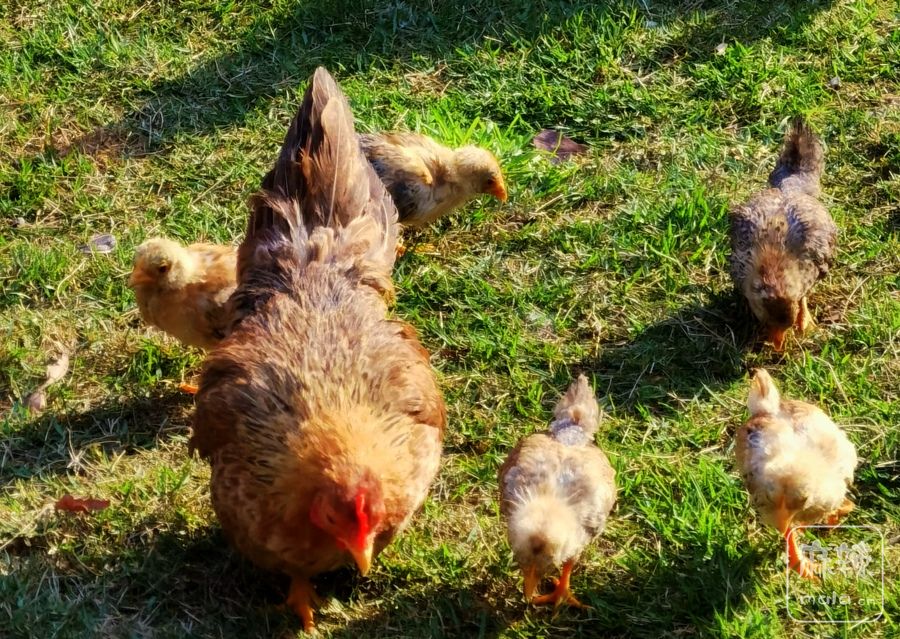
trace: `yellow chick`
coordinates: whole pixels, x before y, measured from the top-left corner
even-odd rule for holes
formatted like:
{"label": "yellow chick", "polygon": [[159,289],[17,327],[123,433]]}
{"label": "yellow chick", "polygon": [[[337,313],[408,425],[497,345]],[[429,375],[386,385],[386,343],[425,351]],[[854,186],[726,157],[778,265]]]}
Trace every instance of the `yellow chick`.
{"label": "yellow chick", "polygon": [[421,227],[458,208],[477,195],[483,193],[492,195],[501,201],[507,201],[507,192],[500,165],[490,152],[477,146],[465,146],[455,150],[439,144],[429,137],[416,133],[360,134],[359,139],[364,153],[390,194],[399,212],[399,221],[407,227]]}
{"label": "yellow chick", "polygon": [[184,246],[167,238],[151,238],[137,248],[132,272],[127,283],[135,292],[141,315],[145,322],[158,328],[178,339],[185,345],[208,349],[212,348],[224,337],[227,324],[225,305],[236,286],[236,251],[233,247],[200,243]]}
{"label": "yellow chick", "polygon": [[[516,560],[524,575],[524,593],[527,600],[536,605],[549,604],[583,606],[570,590],[570,577],[576,561],[587,544],[603,531],[616,499],[615,473],[606,456],[592,441],[599,424],[600,411],[587,378],[582,374],[571,386],[555,408],[549,433],[539,433],[523,439],[510,454],[500,471],[501,511],[507,520],[508,539]],[[534,597],[535,591],[541,579],[559,567],[563,569],[552,593]]]}
{"label": "yellow chick", "polygon": [[802,401],[782,399],[770,375],[764,369],[758,369],[752,381],[748,399],[750,418],[738,431],[736,437],[736,451],[737,465],[752,502],[763,522],[779,531],[788,542],[789,566],[803,577],[812,578],[815,573],[814,566],[801,555],[792,526],[813,524],[825,521],[832,525],[853,509],[854,505],[846,496],[857,462],[856,450],[843,431],[818,407]]}

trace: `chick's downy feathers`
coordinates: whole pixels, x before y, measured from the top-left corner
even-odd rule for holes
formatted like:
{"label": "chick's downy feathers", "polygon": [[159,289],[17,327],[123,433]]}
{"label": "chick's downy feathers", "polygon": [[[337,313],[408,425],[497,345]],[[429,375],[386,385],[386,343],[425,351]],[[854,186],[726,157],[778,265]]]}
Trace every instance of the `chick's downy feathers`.
{"label": "chick's downy feathers", "polygon": [[508,197],[501,168],[495,157],[488,151],[476,146],[465,146],[454,150],[440,144],[429,137],[418,133],[375,133],[359,135],[361,148],[390,193],[399,211],[399,220],[406,226],[421,227],[458,208],[480,193],[490,194],[502,201]]}
{"label": "chick's downy feathers", "polygon": [[572,385],[557,405],[549,433],[539,433],[523,439],[511,452],[500,471],[501,510],[507,520],[508,539],[517,562],[526,575],[526,596],[532,588],[528,579],[540,578],[562,564],[572,566],[591,539],[602,531],[616,498],[615,473],[606,456],[592,441],[599,423],[600,411],[587,379],[582,375]]}
{"label": "chick's downy feathers", "polygon": [[817,198],[820,192],[820,177],[824,169],[824,152],[821,142],[804,121],[798,118],[787,132],[781,154],[769,178],[771,188],[758,193],[747,202],[733,209],[731,215],[731,243],[730,270],[736,289],[747,299],[754,314],[767,330],[776,350],[781,350],[785,332],[794,325],[803,330],[812,323],[807,307],[807,296],[815,283],[827,274],[833,258],[837,230],[825,207]]}
{"label": "chick's downy feathers", "polygon": [[227,302],[236,285],[236,252],[233,247],[202,243],[184,246],[171,239],[156,237],[147,240],[138,247],[135,253],[133,269],[129,278],[129,286],[134,289],[139,309],[145,322],[158,328],[175,337],[186,345],[207,349],[212,348],[225,336],[228,323]]}

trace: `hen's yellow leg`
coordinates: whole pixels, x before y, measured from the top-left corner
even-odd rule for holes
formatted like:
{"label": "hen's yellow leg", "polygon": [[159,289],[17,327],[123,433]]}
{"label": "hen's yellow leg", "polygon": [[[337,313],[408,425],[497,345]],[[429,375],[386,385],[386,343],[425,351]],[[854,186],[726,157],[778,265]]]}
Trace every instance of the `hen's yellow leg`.
{"label": "hen's yellow leg", "polygon": [[835,526],[847,515],[855,508],[855,504],[849,499],[845,499],[843,504],[837,509],[828,515],[825,523],[830,526]]}
{"label": "hen's yellow leg", "polygon": [[313,618],[313,606],[322,603],[308,579],[293,577],[291,583],[290,590],[286,602],[302,620],[304,630],[308,633],[312,633],[315,629]]}
{"label": "hen's yellow leg", "polygon": [[555,607],[565,604],[582,608],[587,608],[572,593],[570,587],[570,579],[572,570],[574,566],[574,560],[570,560],[564,564],[559,580],[554,579],[555,586],[554,591],[548,594],[534,597],[531,602],[535,605],[547,605],[551,604]]}
{"label": "hen's yellow leg", "polygon": [[790,525],[794,515],[787,509],[783,497],[775,511],[775,521],[779,531],[784,537],[787,542],[788,550],[788,562],[790,569],[794,570],[802,577],[811,579],[815,579],[815,574],[814,565],[806,558],[801,555],[797,541],[795,532]]}

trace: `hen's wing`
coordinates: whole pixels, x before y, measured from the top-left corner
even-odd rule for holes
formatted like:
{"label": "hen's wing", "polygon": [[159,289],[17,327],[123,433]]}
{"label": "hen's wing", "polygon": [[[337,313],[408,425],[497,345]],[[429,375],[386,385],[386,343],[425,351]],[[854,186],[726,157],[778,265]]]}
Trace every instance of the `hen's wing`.
{"label": "hen's wing", "polygon": [[238,286],[233,302],[237,321],[276,293],[293,294],[296,287],[295,276],[310,261],[331,263],[343,270],[347,276],[370,285],[381,293],[391,293],[390,273],[396,256],[397,230],[397,211],[380,180],[361,152],[353,126],[353,118],[345,97],[327,71],[321,67],[316,70],[299,111],[292,122],[275,165],[263,180],[263,191],[253,199],[246,235],[238,254]]}

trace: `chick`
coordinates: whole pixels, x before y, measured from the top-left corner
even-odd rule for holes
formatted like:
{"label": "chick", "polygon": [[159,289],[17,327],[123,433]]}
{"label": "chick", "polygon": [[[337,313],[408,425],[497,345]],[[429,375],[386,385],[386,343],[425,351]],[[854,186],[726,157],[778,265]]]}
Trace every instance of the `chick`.
{"label": "chick", "polygon": [[475,146],[465,146],[454,150],[439,144],[429,137],[415,133],[384,133],[380,134],[363,134],[359,136],[362,149],[393,199],[398,210],[400,222],[409,227],[421,227],[458,208],[480,193],[490,194],[502,201],[506,201],[507,193],[501,169],[495,157],[488,151]]}
{"label": "chick", "polygon": [[[616,500],[615,473],[604,453],[592,441],[598,427],[600,411],[586,376],[581,375],[571,386],[555,408],[549,433],[536,434],[522,440],[510,454],[500,471],[501,511],[507,519],[508,539],[516,560],[524,575],[524,591],[526,599],[536,605],[549,604],[583,606],[570,591],[570,576],[575,563],[586,545],[605,528],[607,518]],[[562,571],[552,593],[534,597],[539,580],[561,565]]]}
{"label": "chick", "polygon": [[747,299],[754,314],[766,329],[776,351],[783,350],[786,332],[795,325],[802,333],[814,322],[807,307],[807,297],[814,284],[827,274],[833,258],[837,229],[823,204],[817,198],[820,193],[820,177],[824,168],[822,143],[801,118],[797,118],[787,133],[781,154],[769,178],[771,188],[757,194],[746,203],[735,208],[731,215],[731,243],[730,270],[736,289]]}
{"label": "chick", "polygon": [[750,418],[737,432],[735,448],[738,468],[754,505],[764,523],[778,530],[787,539],[790,567],[805,577],[813,577],[815,571],[809,561],[801,556],[792,526],[814,524],[824,521],[832,525],[853,509],[854,505],[846,496],[857,462],[856,450],[843,431],[821,410],[815,406],[801,401],[781,399],[779,392],[767,370],[758,369],[752,381],[748,399]]}
{"label": "chick", "polygon": [[146,240],[137,248],[132,272],[129,278],[129,285],[134,291],[143,320],[175,337],[186,345],[210,350],[224,337],[227,324],[225,304],[236,287],[236,251],[233,247],[199,243],[185,246],[169,239],[159,237]]}

